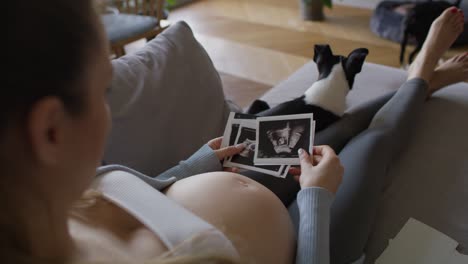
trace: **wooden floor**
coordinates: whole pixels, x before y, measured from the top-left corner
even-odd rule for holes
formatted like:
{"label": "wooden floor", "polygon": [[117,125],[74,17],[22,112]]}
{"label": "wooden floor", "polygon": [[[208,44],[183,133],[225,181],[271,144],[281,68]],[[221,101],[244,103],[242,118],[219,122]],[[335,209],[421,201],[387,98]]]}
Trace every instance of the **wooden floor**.
{"label": "wooden floor", "polygon": [[[365,47],[371,50],[367,61],[399,68],[398,58],[399,54],[399,44],[382,39],[371,32],[369,25],[372,10],[335,5],[332,10],[326,9],[326,22],[315,22],[303,21],[299,14],[298,1],[272,0],[200,0],[170,12],[169,20],[173,22],[184,19],[192,28],[197,38],[207,51],[221,75],[227,97],[234,100],[243,107],[247,106],[258,97],[312,59],[314,44],[321,43],[330,44],[334,53],[346,55],[355,48]],[[468,49],[464,47],[448,52],[447,57]]]}

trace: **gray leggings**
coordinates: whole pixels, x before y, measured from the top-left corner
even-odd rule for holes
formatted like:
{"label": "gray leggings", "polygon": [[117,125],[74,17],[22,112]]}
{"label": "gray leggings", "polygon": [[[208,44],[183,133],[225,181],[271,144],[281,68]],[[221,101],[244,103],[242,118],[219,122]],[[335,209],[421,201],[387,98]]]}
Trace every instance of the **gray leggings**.
{"label": "gray leggings", "polygon": [[[384,96],[362,105],[347,113],[342,119],[316,135],[315,145],[329,145],[338,153],[345,170],[343,181],[336,195],[331,211],[330,236],[331,264],[350,263],[360,258],[363,252],[370,234],[378,207],[378,202],[387,182],[387,172],[393,161],[398,158],[399,154],[405,147],[411,134],[411,126],[415,121],[425,101],[427,92],[427,83],[420,79],[413,79],[404,83],[398,91]],[[295,226],[297,227],[299,218],[295,201],[295,196],[301,187],[290,176],[285,180],[259,174],[249,171],[246,175],[270,188],[290,209]]]}

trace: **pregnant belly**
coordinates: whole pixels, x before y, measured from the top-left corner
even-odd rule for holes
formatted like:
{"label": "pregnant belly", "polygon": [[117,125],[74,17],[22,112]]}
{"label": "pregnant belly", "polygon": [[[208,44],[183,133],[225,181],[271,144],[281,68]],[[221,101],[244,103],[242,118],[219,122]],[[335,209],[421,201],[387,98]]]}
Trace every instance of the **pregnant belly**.
{"label": "pregnant belly", "polygon": [[166,195],[214,226],[224,233],[234,245],[243,259],[248,263],[293,263],[295,251],[295,237],[292,223],[286,209],[279,199],[269,190],[257,182],[238,174],[223,172],[215,172],[213,173],[201,174],[178,181],[165,190]]}

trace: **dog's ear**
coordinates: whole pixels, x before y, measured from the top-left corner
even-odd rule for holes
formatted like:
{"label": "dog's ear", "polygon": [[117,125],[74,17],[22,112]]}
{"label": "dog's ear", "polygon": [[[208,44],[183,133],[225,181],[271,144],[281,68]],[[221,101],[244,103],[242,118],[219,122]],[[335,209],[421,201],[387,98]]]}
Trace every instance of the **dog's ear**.
{"label": "dog's ear", "polygon": [[346,68],[348,73],[352,74],[356,74],[362,71],[362,67],[366,58],[369,53],[368,49],[364,48],[360,48],[351,52],[348,57],[346,61]]}
{"label": "dog's ear", "polygon": [[320,56],[325,57],[329,57],[333,56],[332,50],[328,44],[322,45],[316,44],[314,47],[314,57],[313,61],[317,63],[317,60]]}

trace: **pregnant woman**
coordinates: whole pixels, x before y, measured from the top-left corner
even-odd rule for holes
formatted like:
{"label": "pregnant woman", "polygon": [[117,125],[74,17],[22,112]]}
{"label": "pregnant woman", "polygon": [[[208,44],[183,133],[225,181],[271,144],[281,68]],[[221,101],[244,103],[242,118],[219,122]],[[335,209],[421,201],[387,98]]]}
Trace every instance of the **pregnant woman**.
{"label": "pregnant woman", "polygon": [[[337,263],[355,261],[360,257],[375,207],[374,201],[385,175],[386,167],[402,146],[394,146],[388,137],[401,137],[403,143],[410,125],[427,97],[443,86],[466,79],[467,54],[456,57],[434,71],[436,62],[462,30],[461,15],[456,9],[446,11],[433,25],[430,36],[409,74],[409,79],[389,101],[381,99],[355,112],[356,117],[379,104],[382,108],[365,123],[361,119],[346,118],[317,136],[340,151],[340,158],[327,146],[316,147],[312,156],[301,150],[301,171],[297,174],[301,189],[297,196],[300,218],[297,238],[288,211],[276,194],[255,181],[235,173],[222,171],[220,159],[243,151],[243,146],[220,149],[220,139],[212,140],[191,157],[177,166],[153,178],[121,166],[109,166],[96,169],[100,163],[110,123],[106,94],[111,79],[112,69],[108,59],[107,42],[90,0],[51,0],[47,2],[22,0],[6,2],[7,33],[4,64],[8,65],[0,107],[0,162],[3,169],[0,188],[0,231],[0,260],[5,263],[282,263],[330,263],[329,241],[330,214],[332,235],[331,246],[333,261]],[[348,123],[360,128],[343,131],[337,128]],[[341,220],[354,210],[360,211],[356,218]],[[336,211],[329,212],[336,192]],[[337,193],[343,172],[345,166],[344,183]],[[334,239],[341,234],[351,240]]]}

